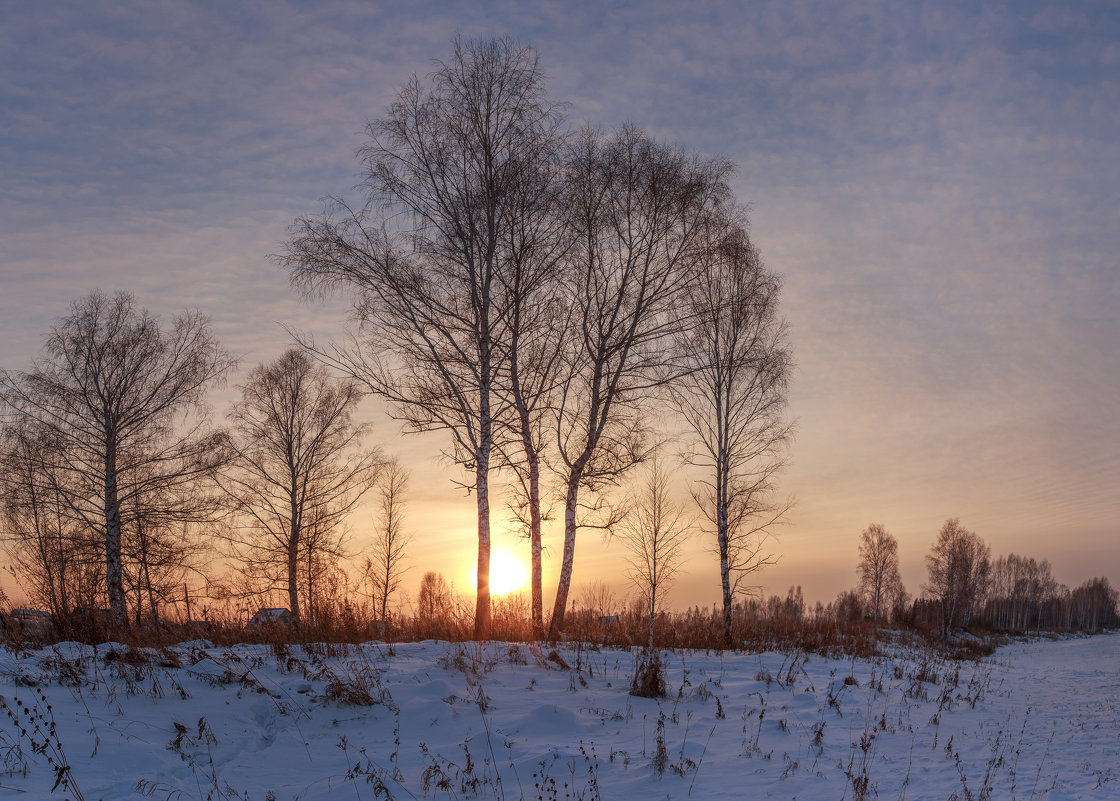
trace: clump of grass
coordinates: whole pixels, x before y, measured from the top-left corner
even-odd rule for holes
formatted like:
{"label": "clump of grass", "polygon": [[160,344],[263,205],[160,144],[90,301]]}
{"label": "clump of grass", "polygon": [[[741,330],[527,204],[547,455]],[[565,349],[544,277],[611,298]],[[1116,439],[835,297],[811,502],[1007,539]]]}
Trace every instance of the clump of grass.
{"label": "clump of grass", "polygon": [[151,665],[151,657],[144,651],[134,647],[128,646],[124,651],[111,648],[104,655],[103,660],[106,665],[114,662],[135,667]]}
{"label": "clump of grass", "polygon": [[667,687],[665,677],[665,668],[660,656],[659,652],[646,649],[636,658],[635,671],[631,682],[630,695],[639,697],[652,698],[664,698],[667,694]]}

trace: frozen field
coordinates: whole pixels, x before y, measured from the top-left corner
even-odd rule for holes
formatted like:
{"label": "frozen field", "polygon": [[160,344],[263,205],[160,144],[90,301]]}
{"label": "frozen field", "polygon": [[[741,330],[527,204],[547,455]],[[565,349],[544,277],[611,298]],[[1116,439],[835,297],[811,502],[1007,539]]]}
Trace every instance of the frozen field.
{"label": "frozen field", "polygon": [[[422,643],[405,645],[321,646],[277,651],[268,646],[213,647],[203,642],[136,654],[123,646],[66,644],[22,654],[0,651],[0,691],[12,716],[0,710],[0,798],[171,799],[503,799],[852,799],[1031,799],[1120,798],[1120,636],[1009,645],[984,662],[947,662],[924,652],[901,649],[890,657],[853,660],[779,653],[722,655],[702,652],[668,654],[670,697],[659,702],[627,695],[635,658],[627,651],[561,646],[556,653],[535,645]],[[69,765],[74,787],[50,789],[65,769],[51,764]]]}

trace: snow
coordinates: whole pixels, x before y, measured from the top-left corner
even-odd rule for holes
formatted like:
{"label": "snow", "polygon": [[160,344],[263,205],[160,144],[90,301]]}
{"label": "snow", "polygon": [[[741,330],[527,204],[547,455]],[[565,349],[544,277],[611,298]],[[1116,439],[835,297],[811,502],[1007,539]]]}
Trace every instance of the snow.
{"label": "snow", "polygon": [[[626,650],[563,644],[553,659],[549,645],[423,642],[408,644],[216,647],[204,640],[137,654],[119,643],[93,647],[70,642],[25,653],[0,650],[0,696],[31,737],[20,737],[11,718],[0,710],[0,798],[79,798],[72,788],[51,790],[57,775],[46,757],[66,765],[84,799],[273,799],[478,798],[518,799],[810,799],[871,798],[941,799],[1120,798],[1120,636],[1010,644],[981,662],[952,662],[910,645],[873,659],[827,658],[809,653],[666,652],[670,697],[659,701],[628,696],[635,655]],[[53,714],[57,736],[50,741],[26,725],[26,708],[43,715],[42,733]]]}

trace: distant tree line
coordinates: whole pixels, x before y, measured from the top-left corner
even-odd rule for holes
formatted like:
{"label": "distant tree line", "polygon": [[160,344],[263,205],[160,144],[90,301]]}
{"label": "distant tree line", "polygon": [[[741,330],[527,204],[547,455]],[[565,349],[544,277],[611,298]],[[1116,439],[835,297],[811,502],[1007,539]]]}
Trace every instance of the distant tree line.
{"label": "distant tree line", "polygon": [[926,557],[927,578],[922,595],[911,602],[901,583],[898,567],[898,541],[880,524],[872,524],[860,535],[858,572],[859,582],[856,589],[842,594],[832,606],[832,615],[844,620],[866,619],[937,629],[941,636],[971,627],[1000,631],[1023,632],[1047,630],[1076,630],[1097,631],[1120,624],[1117,607],[1120,595],[1103,576],[1089,579],[1072,590],[1054,579],[1050,562],[1012,554],[992,560],[990,547],[975,533],[963,527],[957,518],[946,520]]}

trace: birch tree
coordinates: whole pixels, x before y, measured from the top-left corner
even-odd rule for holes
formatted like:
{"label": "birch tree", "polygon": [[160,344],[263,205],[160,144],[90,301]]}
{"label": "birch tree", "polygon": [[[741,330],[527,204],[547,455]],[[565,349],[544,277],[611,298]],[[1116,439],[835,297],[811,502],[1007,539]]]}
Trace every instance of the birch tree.
{"label": "birch tree", "polygon": [[1098,631],[1107,626],[1115,626],[1120,620],[1118,613],[1118,603],[1120,603],[1120,593],[1112,587],[1106,577],[1096,577],[1083,583],[1072,591],[1071,600],[1071,625],[1091,631]]}
{"label": "birch tree", "polygon": [[520,523],[529,542],[531,571],[531,621],[535,637],[544,637],[543,602],[542,485],[553,400],[562,374],[562,350],[570,311],[563,292],[562,273],[566,266],[564,258],[572,244],[563,214],[563,160],[567,135],[556,126],[537,139],[535,152],[522,154],[522,166],[514,173],[508,198],[511,221],[504,246],[505,264],[498,274],[502,293],[503,327],[497,344],[502,354],[496,374],[496,388],[507,416],[500,423],[507,433],[495,438],[501,466],[510,468],[516,479],[516,500],[511,504],[515,520]]}
{"label": "birch tree", "polygon": [[1058,585],[1052,574],[1052,566],[1047,560],[1037,561],[1033,558],[1023,557],[1013,554],[996,559],[991,568],[988,615],[993,626],[1002,629],[1028,629],[1033,619],[1036,629],[1042,626],[1043,608],[1052,601],[1057,591]]}
{"label": "birch tree", "polygon": [[54,449],[65,454],[66,479],[57,484],[70,515],[98,534],[102,549],[107,598],[111,616],[119,624],[127,624],[124,532],[134,525],[146,499],[170,496],[210,473],[217,467],[215,441],[204,413],[203,396],[207,387],[222,377],[232,362],[212,335],[207,319],[197,312],[187,312],[174,319],[167,330],[127,292],[109,295],[96,291],[72,303],[70,314],[54,325],[45,343],[46,354],[28,372],[4,372],[0,377],[0,393],[17,418],[31,424],[49,438]]}
{"label": "birch tree", "polygon": [[[520,524],[529,542],[531,573],[531,621],[535,637],[544,637],[543,598],[543,556],[542,525],[547,513],[542,507],[545,491],[545,472],[552,404],[560,381],[566,310],[555,293],[555,273],[541,281],[542,287],[534,293],[515,287],[509,296],[510,322],[505,338],[505,368],[499,376],[499,390],[507,400],[506,436],[498,439],[498,448],[502,464],[513,472],[516,481],[515,499],[511,504],[514,519]],[[515,275],[515,286],[523,280]]]}
{"label": "birch tree", "polygon": [[898,540],[880,524],[871,524],[861,534],[858,549],[859,556],[858,573],[860,590],[866,605],[871,608],[874,622],[878,623],[884,610],[894,607],[893,601],[903,590],[899,569]]}
{"label": "birch tree", "polygon": [[778,559],[768,546],[773,526],[780,521],[790,504],[774,498],[774,477],[784,464],[783,454],[792,428],[783,418],[792,363],[784,324],[778,310],[780,280],[767,270],[739,215],[713,216],[704,230],[695,275],[686,292],[688,324],[680,330],[675,343],[682,366],[681,376],[668,385],[670,398],[695,437],[695,445],[685,451],[685,461],[702,469],[704,476],[691,487],[709,534],[713,535],[720,566],[725,643],[732,644],[732,610],[735,597],[749,591],[748,578]]}
{"label": "birch tree", "polygon": [[377,503],[379,514],[376,524],[371,552],[365,563],[365,573],[371,584],[375,613],[380,619],[382,634],[387,630],[389,600],[400,587],[406,567],[405,563],[406,551],[412,537],[403,529],[404,511],[409,480],[409,472],[402,467],[399,461],[394,459],[387,462],[376,484]]}
{"label": "birch tree", "polygon": [[659,605],[679,572],[690,532],[690,526],[681,509],[672,499],[669,476],[659,460],[655,460],[643,480],[628,514],[618,529],[618,535],[626,549],[627,578],[638,592],[648,612],[648,651],[652,653],[654,646],[654,626]]}
{"label": "birch tree", "polygon": [[568,218],[574,244],[568,255],[567,283],[573,318],[565,352],[567,372],[557,399],[556,426],[559,462],[565,496],[563,557],[548,637],[560,637],[572,579],[577,531],[581,527],[611,528],[618,517],[598,492],[619,482],[628,470],[651,455],[652,444],[647,426],[648,403],[653,392],[675,374],[669,344],[679,328],[685,289],[693,276],[703,231],[710,215],[730,198],[726,181],[731,168],[725,161],[697,159],[677,147],[658,143],[636,128],[624,127],[611,136],[585,129],[573,148],[569,163]]}
{"label": "birch tree", "polygon": [[[259,365],[249,375],[230,414],[233,426],[228,443],[233,455],[219,480],[239,521],[230,535],[236,557],[245,569],[265,577],[269,589],[280,586],[287,592],[290,611],[297,622],[301,621],[300,567],[312,570],[318,554],[340,550],[342,523],[377,479],[382,463],[380,450],[363,445],[367,429],[352,419],[363,392],[354,380],[337,380],[307,353],[293,347],[272,363]],[[308,595],[313,591],[313,576],[308,572]]]}
{"label": "birch tree", "polygon": [[432,571],[427,571],[422,578],[417,595],[417,618],[427,626],[437,621],[450,622],[452,617],[453,591],[442,574]]}
{"label": "birch tree", "polygon": [[977,534],[964,528],[955,517],[944,523],[926,560],[929,579],[923,590],[941,606],[941,634],[945,637],[954,626],[964,628],[969,625],[974,609],[983,598],[990,570],[990,549]]}
{"label": "birch tree", "polygon": [[368,125],[369,142],[359,151],[364,167],[366,203],[357,209],[336,198],[326,215],[298,220],[282,261],[290,270],[294,283],[306,289],[343,289],[356,292],[355,313],[360,325],[347,344],[317,349],[322,357],[348,371],[389,402],[392,413],[414,431],[444,430],[451,436],[447,456],[474,477],[468,487],[476,497],[478,553],[476,579],[475,637],[486,638],[490,620],[490,475],[495,446],[508,401],[496,391],[508,355],[501,347],[510,322],[506,276],[523,239],[518,233],[531,202],[535,159],[552,158],[551,143],[560,127],[560,109],[545,98],[544,79],[534,52],[505,38],[480,42],[456,41],[452,57],[424,79],[414,77],[399,93],[384,117]]}

